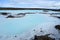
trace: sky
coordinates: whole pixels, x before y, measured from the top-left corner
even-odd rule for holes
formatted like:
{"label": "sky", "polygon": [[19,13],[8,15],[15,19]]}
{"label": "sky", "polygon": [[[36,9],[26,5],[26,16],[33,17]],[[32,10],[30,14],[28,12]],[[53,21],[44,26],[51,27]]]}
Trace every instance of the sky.
{"label": "sky", "polygon": [[28,7],[33,7],[31,8],[35,7],[39,7],[37,8],[44,7],[59,7],[60,5],[60,1],[58,0],[0,0],[0,7],[17,7],[21,8]]}

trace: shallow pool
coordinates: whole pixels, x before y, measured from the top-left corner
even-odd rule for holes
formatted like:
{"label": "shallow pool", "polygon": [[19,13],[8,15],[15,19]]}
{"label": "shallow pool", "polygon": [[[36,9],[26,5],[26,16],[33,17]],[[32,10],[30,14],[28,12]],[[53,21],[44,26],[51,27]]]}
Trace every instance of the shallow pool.
{"label": "shallow pool", "polygon": [[[30,35],[29,32],[30,31],[30,34],[32,32],[32,29],[36,28],[35,29],[40,27],[37,27],[39,25],[40,26],[41,24],[43,24],[43,26],[41,26],[41,28],[43,28],[43,30],[46,30],[47,29],[47,30],[50,30],[50,32],[54,32],[52,27],[51,27],[52,30],[51,31],[49,27],[47,27],[47,28],[45,27],[45,29],[44,29],[44,24],[49,24],[49,25],[47,25],[48,26],[51,24],[51,26],[54,26],[52,24],[56,25],[55,24],[60,24],[60,19],[57,19],[57,18],[51,17],[49,14],[39,14],[39,13],[36,13],[36,14],[28,14],[21,18],[6,18],[4,16],[0,16],[0,34],[2,36],[2,39],[1,40],[14,40],[14,37],[11,36],[19,35],[18,39],[20,37],[20,34],[22,36],[26,34],[26,35]],[[32,12],[40,12],[40,11],[32,11]],[[10,11],[3,11],[3,12],[10,12]],[[49,33],[48,31],[46,31],[46,33]],[[31,12],[31,11],[27,11],[27,12]],[[18,11],[18,12],[21,12],[21,11]],[[12,37],[12,38],[9,38],[9,37]],[[18,40],[15,38],[15,40]],[[17,12],[16,10],[15,13]],[[2,11],[0,11],[1,13]],[[13,12],[12,13],[14,15]],[[37,34],[37,33],[34,33]],[[23,11],[22,11],[23,12]],[[26,12],[26,11],[25,11]],[[46,25],[45,25],[46,26]],[[27,34],[26,33],[27,33]],[[8,39],[7,38],[8,38]],[[22,39],[21,39],[22,40]],[[24,40],[24,39],[23,40]]]}

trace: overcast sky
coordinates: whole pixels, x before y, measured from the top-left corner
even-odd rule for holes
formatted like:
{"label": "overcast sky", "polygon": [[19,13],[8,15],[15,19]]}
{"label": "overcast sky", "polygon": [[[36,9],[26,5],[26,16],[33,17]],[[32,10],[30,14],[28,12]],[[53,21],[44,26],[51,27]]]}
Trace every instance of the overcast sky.
{"label": "overcast sky", "polygon": [[60,5],[60,1],[58,0],[0,0],[0,7],[23,7],[21,8],[26,7],[59,7]]}

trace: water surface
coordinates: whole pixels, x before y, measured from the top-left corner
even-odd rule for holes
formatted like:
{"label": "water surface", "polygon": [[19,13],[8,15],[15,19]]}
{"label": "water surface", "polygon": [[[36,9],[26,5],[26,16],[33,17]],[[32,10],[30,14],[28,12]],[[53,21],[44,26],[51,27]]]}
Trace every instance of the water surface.
{"label": "water surface", "polygon": [[[36,26],[42,24],[43,23],[47,23],[47,25],[50,21],[51,23],[49,24],[54,23],[55,24],[56,23],[60,23],[60,19],[59,19],[52,17],[48,14],[40,14],[36,12],[43,12],[39,10],[16,10],[18,11],[14,10],[13,11],[9,10],[2,10],[4,11],[0,10],[0,12],[8,12],[14,15],[15,14],[19,13],[23,12],[21,13],[28,12],[35,12],[37,14],[28,14],[21,18],[12,18],[8,19],[3,16],[0,16],[0,35],[20,35],[33,29],[34,28],[36,28]],[[49,30],[48,27],[47,30]],[[52,26],[53,26],[53,25],[52,24]],[[44,28],[44,30],[45,30],[45,29]]]}

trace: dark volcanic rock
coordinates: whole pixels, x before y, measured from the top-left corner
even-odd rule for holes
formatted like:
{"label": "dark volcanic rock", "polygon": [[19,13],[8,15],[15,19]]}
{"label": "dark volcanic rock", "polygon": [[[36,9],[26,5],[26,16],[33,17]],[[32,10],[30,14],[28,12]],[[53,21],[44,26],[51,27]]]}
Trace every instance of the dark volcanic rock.
{"label": "dark volcanic rock", "polygon": [[60,30],[60,25],[56,25],[55,28],[59,30]]}
{"label": "dark volcanic rock", "polygon": [[56,17],[59,19],[60,19],[60,17]]}
{"label": "dark volcanic rock", "polygon": [[0,13],[2,15],[7,15],[11,13],[9,13]]}
{"label": "dark volcanic rock", "polygon": [[16,35],[13,37],[18,37]]}
{"label": "dark volcanic rock", "polygon": [[15,18],[15,16],[10,15],[5,18]]}
{"label": "dark volcanic rock", "polygon": [[38,36],[35,35],[34,39],[32,40],[55,40],[55,38],[48,37],[48,35],[44,35]]}
{"label": "dark volcanic rock", "polygon": [[25,13],[19,13],[16,15],[25,15]]}

